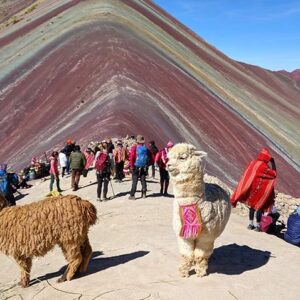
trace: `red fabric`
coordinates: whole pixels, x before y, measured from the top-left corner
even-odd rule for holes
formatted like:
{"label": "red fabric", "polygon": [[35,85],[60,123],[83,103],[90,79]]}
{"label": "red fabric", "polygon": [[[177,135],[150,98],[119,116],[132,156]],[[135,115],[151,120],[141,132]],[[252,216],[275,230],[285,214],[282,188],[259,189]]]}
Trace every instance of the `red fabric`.
{"label": "red fabric", "polygon": [[50,174],[57,175],[59,173],[58,170],[58,160],[56,158],[52,157],[50,157]]}
{"label": "red fabric", "polygon": [[165,170],[166,168],[167,163],[168,161],[166,149],[162,149],[156,154],[155,161],[159,167],[160,169]]}
{"label": "red fabric", "polygon": [[270,160],[271,156],[268,149],[264,148],[258,156],[256,160],[251,161],[239,182],[230,200],[233,206],[235,207],[238,201],[244,203],[254,209],[257,210],[271,211],[275,196],[274,191],[274,186],[276,175],[276,171],[269,168],[267,164]]}
{"label": "red fabric", "polygon": [[85,169],[87,169],[88,170],[91,166],[93,164],[94,158],[94,154],[92,153],[84,152],[84,155],[86,159]]}
{"label": "red fabric", "polygon": [[134,168],[134,163],[136,159],[136,151],[137,145],[136,145],[132,146],[132,147],[130,151],[129,161],[130,163],[130,168]]}
{"label": "red fabric", "polygon": [[[136,159],[136,150],[139,145],[144,145],[142,144],[138,144],[133,146],[132,145],[132,149],[131,147],[129,158],[130,168],[134,168],[134,164]],[[154,162],[153,161],[152,154],[151,156],[151,152],[147,147],[148,151],[148,158],[149,156],[148,166],[153,165]]]}

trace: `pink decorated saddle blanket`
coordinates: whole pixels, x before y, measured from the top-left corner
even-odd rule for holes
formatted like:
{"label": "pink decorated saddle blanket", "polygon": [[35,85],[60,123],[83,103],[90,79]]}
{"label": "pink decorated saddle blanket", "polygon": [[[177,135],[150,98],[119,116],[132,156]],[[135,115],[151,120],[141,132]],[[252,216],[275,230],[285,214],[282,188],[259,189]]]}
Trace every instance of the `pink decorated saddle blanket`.
{"label": "pink decorated saddle blanket", "polygon": [[190,204],[188,205],[184,205],[180,206],[180,213],[182,228],[181,226],[180,236],[186,239],[196,239],[201,232],[202,230],[202,224],[199,209],[197,205],[198,204]]}

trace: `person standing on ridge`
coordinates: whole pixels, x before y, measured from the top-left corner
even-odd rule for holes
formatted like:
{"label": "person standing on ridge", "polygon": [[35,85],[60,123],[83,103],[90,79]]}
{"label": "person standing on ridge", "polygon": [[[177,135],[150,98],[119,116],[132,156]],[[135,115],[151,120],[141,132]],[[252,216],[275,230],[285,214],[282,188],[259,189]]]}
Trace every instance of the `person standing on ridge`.
{"label": "person standing on ridge", "polygon": [[70,166],[72,170],[72,176],[71,183],[73,192],[74,191],[78,190],[80,178],[81,175],[86,163],[86,160],[84,154],[80,151],[80,147],[81,146],[77,145],[75,147],[75,152],[72,152],[70,156]]}
{"label": "person standing on ridge", "polygon": [[58,192],[62,192],[62,191],[60,187],[59,173],[58,168],[58,159],[59,153],[56,151],[54,151],[49,159],[50,161],[50,192],[52,192],[53,188],[54,181],[56,181],[57,190]]}
{"label": "person standing on ridge", "polygon": [[152,173],[152,178],[155,178],[155,163],[154,165],[155,158],[157,154],[159,151],[156,145],[155,146],[155,142],[153,140],[149,142],[149,149],[151,153],[152,157],[153,164],[151,165]]}
{"label": "person standing on ridge", "polygon": [[113,156],[115,164],[116,180],[121,183],[124,177],[123,168],[124,170],[124,163],[127,158],[127,150],[125,146],[123,146],[122,140],[119,140],[118,139],[116,148],[113,151]]}
{"label": "person standing on ridge", "polygon": [[146,194],[147,188],[146,180],[147,170],[148,166],[152,164],[151,159],[151,154],[148,148],[144,145],[145,141],[143,136],[137,134],[137,144],[131,148],[129,162],[130,160],[130,167],[132,175],[132,185],[130,195],[128,199],[131,200],[136,200],[135,196],[137,185],[138,179],[140,178],[142,186],[142,198],[146,198]]}
{"label": "person standing on ridge", "polygon": [[68,139],[64,148],[64,153],[66,154],[67,160],[66,170],[67,174],[70,174],[70,157],[71,153],[75,151],[75,145],[71,139]]}
{"label": "person standing on ridge", "polygon": [[64,149],[62,149],[59,154],[59,161],[62,172],[62,177],[64,177],[68,161],[68,159],[65,153]]}
{"label": "person standing on ridge", "polygon": [[160,174],[160,194],[166,196],[168,196],[168,191],[169,181],[170,179],[169,174],[166,168],[167,166],[168,159],[167,154],[173,146],[174,145],[173,142],[169,141],[166,146],[166,147],[160,150],[156,155],[155,159],[155,163],[158,165]]}
{"label": "person standing on ridge", "polygon": [[[230,200],[234,208],[237,204],[237,202],[241,202],[249,206],[249,222],[248,229],[255,229],[255,231],[260,231],[260,220],[263,213],[271,212],[274,202],[275,197],[274,186],[277,174],[275,162],[268,149],[269,148],[263,148],[256,159],[250,162],[238,184]],[[254,214],[256,210],[256,225],[253,224]],[[271,163],[271,166],[267,165]]]}
{"label": "person standing on ridge", "polygon": [[[95,167],[97,179],[97,201],[107,201],[108,183],[109,183],[112,170],[111,169],[112,165],[111,161],[112,161],[108,154],[107,147],[105,143],[102,150],[97,157],[95,164]],[[103,197],[101,197],[102,189],[102,185],[103,187]]]}

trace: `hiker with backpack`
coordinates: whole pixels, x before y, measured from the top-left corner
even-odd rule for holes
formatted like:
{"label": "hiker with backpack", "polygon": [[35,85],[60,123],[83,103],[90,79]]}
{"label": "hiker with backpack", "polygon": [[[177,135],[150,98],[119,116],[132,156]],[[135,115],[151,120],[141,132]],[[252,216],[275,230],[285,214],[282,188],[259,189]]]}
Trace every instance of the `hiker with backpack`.
{"label": "hiker with backpack", "polygon": [[166,167],[167,167],[168,158],[167,155],[170,150],[173,146],[174,145],[173,142],[169,141],[166,146],[166,147],[160,150],[156,155],[155,159],[155,163],[158,165],[160,174],[160,194],[166,196],[168,196],[168,189],[170,177]]}
{"label": "hiker with backpack", "polygon": [[148,166],[152,164],[151,154],[149,149],[144,145],[145,141],[143,136],[137,135],[136,142],[138,143],[131,148],[129,162],[130,160],[130,167],[132,175],[132,185],[130,195],[128,199],[131,200],[135,200],[135,194],[136,192],[138,179],[140,178],[142,186],[142,198],[146,198],[146,193],[147,189],[146,180]]}
{"label": "hiker with backpack", "polygon": [[72,176],[71,183],[73,192],[74,191],[78,190],[80,178],[81,175],[86,163],[86,160],[84,155],[80,150],[80,146],[78,145],[76,145],[74,149],[76,150],[70,154],[70,166],[72,170]]}
{"label": "hiker with backpack", "polygon": [[124,163],[127,158],[127,150],[125,146],[123,146],[122,140],[119,140],[118,139],[116,148],[113,151],[113,156],[115,164],[116,178],[115,178],[117,182],[122,182],[123,178],[125,177],[124,174],[123,170],[124,168]]}
{"label": "hiker with backpack", "polygon": [[17,188],[17,182],[14,183],[12,179],[15,177],[13,176],[9,176],[12,174],[8,173],[7,172],[7,164],[1,163],[0,166],[0,192],[5,198],[8,203],[9,206],[13,206],[16,205],[15,197],[14,196],[14,192],[16,192]]}
{"label": "hiker with backpack", "polygon": [[[107,145],[103,143],[103,149],[98,154],[96,159],[95,166],[97,181],[97,201],[105,201],[107,200],[108,184],[110,180],[112,164],[111,159],[108,152]],[[103,187],[103,197],[101,197],[102,191],[102,185]]]}
{"label": "hiker with backpack", "polygon": [[[149,142],[149,149],[151,153],[152,157],[152,161],[154,162],[155,160],[155,158],[157,154],[159,151],[159,150],[155,144],[155,143],[153,140]],[[152,178],[155,178],[155,164],[153,163],[151,166],[152,172]]]}

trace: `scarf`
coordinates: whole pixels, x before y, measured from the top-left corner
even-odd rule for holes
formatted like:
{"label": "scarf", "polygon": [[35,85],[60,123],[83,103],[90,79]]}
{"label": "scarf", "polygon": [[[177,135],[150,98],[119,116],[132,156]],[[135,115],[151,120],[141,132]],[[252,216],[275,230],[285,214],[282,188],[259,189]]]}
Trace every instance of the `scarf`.
{"label": "scarf", "polygon": [[184,205],[180,206],[180,213],[182,228],[181,226],[180,236],[184,238],[185,239],[196,239],[199,234],[201,233],[202,229],[202,224],[200,216],[199,208],[198,208],[197,204],[191,204],[187,205]]}

